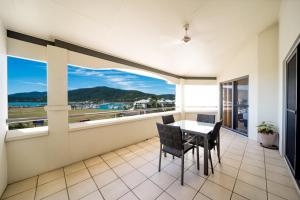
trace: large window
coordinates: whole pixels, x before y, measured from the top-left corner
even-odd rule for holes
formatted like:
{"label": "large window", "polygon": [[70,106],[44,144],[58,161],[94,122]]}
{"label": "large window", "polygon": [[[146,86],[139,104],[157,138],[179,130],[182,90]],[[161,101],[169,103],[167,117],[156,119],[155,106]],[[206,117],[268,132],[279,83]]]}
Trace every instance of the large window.
{"label": "large window", "polygon": [[160,79],[127,72],[114,69],[92,69],[73,66],[69,65],[68,70],[69,91],[68,94],[69,104],[72,108],[69,114],[69,122],[81,122],[99,119],[103,119],[128,116],[158,112],[169,111],[175,109],[175,85]]}
{"label": "large window", "polygon": [[186,111],[217,111],[218,103],[218,86],[216,85],[185,85],[184,88],[184,106]]}
{"label": "large window", "polygon": [[8,119],[9,129],[16,129],[33,127],[46,125],[47,123],[46,118],[47,120],[46,113],[44,107],[47,103],[47,64],[43,62],[8,56]]}

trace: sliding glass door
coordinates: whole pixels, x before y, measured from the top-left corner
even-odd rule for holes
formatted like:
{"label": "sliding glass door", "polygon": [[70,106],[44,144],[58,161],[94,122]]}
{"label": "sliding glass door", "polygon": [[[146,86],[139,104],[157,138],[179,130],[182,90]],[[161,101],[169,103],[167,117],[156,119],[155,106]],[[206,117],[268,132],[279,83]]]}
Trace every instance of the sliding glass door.
{"label": "sliding glass door", "polygon": [[221,86],[221,116],[223,120],[223,127],[231,129],[236,131],[244,135],[248,135],[248,76],[243,78],[237,79],[222,83]]}

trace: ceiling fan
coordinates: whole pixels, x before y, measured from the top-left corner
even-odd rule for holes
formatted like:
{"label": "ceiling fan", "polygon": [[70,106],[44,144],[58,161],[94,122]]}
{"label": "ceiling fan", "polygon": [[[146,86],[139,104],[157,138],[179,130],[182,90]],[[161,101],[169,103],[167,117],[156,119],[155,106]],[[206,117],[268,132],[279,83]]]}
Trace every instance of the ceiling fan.
{"label": "ceiling fan", "polygon": [[191,37],[189,37],[187,32],[189,28],[189,24],[188,23],[184,25],[185,33],[185,34],[182,40],[183,42],[187,43],[191,41]]}

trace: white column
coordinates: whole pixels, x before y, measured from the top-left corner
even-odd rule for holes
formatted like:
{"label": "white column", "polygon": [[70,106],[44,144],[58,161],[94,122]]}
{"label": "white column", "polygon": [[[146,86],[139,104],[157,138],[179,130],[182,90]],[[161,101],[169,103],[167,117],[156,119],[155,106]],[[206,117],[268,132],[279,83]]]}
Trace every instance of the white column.
{"label": "white column", "polygon": [[179,85],[178,83],[176,86],[176,103],[177,111],[178,109],[181,113],[181,115],[180,115],[182,120],[185,119],[184,101],[184,84],[185,80],[184,79],[180,79]]}
{"label": "white column", "polygon": [[55,163],[51,162],[47,163],[47,167],[51,169],[65,164],[68,156],[69,142],[68,131],[69,127],[68,122],[68,112],[69,108],[68,103],[68,76],[67,72],[68,58],[68,51],[64,49],[52,46],[47,46],[47,51],[48,71],[47,75],[48,79],[48,105],[44,108],[47,112],[48,120],[48,127],[49,133],[47,146],[48,150],[46,150],[48,159],[44,161],[46,162],[55,160]]}

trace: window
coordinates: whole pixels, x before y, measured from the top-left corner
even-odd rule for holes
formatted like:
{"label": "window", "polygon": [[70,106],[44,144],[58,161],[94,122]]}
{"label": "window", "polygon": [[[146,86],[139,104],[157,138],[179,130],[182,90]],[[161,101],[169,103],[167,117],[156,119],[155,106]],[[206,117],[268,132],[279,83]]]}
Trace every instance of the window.
{"label": "window", "polygon": [[128,116],[158,112],[170,111],[175,109],[175,85],[169,83],[164,80],[152,77],[132,73],[115,69],[91,69],[68,65],[68,77],[69,85],[68,98],[71,109],[69,113],[69,122],[80,122],[103,119]]}
{"label": "window", "polygon": [[8,121],[9,129],[14,129],[27,128],[47,125],[47,116],[44,107],[47,103],[47,65],[45,62],[29,60],[27,59],[8,56]]}
{"label": "window", "polygon": [[197,111],[201,110],[205,111],[209,111],[214,110],[212,111],[217,111],[218,101],[218,86],[216,85],[185,85],[184,88],[184,106],[186,111]]}

